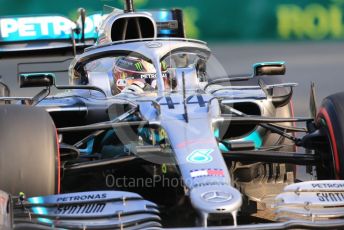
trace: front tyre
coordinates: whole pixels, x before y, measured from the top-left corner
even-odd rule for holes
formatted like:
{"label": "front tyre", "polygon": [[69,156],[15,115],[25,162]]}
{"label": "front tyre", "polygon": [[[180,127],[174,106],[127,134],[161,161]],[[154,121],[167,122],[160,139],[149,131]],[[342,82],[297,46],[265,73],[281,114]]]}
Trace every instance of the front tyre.
{"label": "front tyre", "polygon": [[24,192],[28,196],[32,196],[54,194],[60,192],[60,186],[59,157],[57,135],[55,126],[49,114],[44,110],[40,108],[18,105],[0,105],[0,189],[14,195]]}
{"label": "front tyre", "polygon": [[320,151],[322,159],[322,167],[318,170],[318,174],[320,177],[320,179],[344,179],[344,92],[339,93],[335,94],[329,96],[324,99],[321,106],[316,120],[316,124],[325,135],[327,140],[329,144],[327,148],[322,151]]}

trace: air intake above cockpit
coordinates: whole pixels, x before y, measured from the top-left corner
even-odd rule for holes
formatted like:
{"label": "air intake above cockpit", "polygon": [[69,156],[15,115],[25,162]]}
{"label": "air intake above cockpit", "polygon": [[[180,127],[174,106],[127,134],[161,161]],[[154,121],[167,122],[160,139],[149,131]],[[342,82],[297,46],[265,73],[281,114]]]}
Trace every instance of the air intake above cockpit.
{"label": "air intake above cockpit", "polygon": [[131,0],[127,0],[125,6],[124,13],[113,12],[109,14],[100,27],[100,31],[98,40],[98,44],[102,44],[119,41],[126,40],[138,39],[153,38],[157,37],[157,27],[156,23],[151,14],[143,12],[135,12],[134,9],[133,4]]}

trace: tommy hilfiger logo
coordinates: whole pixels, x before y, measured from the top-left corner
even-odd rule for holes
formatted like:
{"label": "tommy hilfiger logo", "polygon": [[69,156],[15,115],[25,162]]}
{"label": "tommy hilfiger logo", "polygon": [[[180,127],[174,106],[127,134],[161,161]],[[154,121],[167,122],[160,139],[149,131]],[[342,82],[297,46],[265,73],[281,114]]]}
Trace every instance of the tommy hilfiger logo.
{"label": "tommy hilfiger logo", "polygon": [[215,176],[224,177],[224,171],[221,169],[200,169],[198,170],[191,170],[190,172],[190,176],[193,178],[200,177],[211,176]]}

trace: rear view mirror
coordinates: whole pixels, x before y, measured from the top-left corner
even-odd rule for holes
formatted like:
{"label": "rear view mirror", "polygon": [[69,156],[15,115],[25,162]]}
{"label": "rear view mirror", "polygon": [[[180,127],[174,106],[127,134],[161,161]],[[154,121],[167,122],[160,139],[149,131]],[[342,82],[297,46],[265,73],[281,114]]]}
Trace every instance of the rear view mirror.
{"label": "rear view mirror", "polygon": [[254,76],[271,75],[284,75],[286,71],[285,62],[262,62],[260,63],[255,63],[253,66],[254,72]]}
{"label": "rear view mirror", "polygon": [[19,75],[19,80],[20,88],[35,87],[47,87],[51,86],[55,84],[55,74],[51,73],[23,73]]}

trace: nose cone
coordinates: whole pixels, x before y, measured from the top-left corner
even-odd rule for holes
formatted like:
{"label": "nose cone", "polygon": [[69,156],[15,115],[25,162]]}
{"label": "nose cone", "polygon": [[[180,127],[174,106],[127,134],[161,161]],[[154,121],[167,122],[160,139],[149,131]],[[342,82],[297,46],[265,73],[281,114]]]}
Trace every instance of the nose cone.
{"label": "nose cone", "polygon": [[190,192],[190,198],[191,202],[194,207],[201,215],[204,226],[207,226],[207,218],[209,214],[216,215],[217,218],[227,218],[229,217],[223,214],[228,214],[232,215],[234,221],[234,225],[236,225],[236,215],[242,204],[242,198],[240,192],[234,188],[229,185],[212,185],[210,184],[205,186],[193,188]]}
{"label": "nose cone", "polygon": [[242,198],[240,192],[236,189],[228,185],[211,185],[207,186],[194,188],[190,191],[190,197],[192,205],[198,210],[202,212],[210,214],[210,213],[214,214],[219,213],[223,214],[224,213],[231,213],[237,211],[241,207],[242,203]]}

